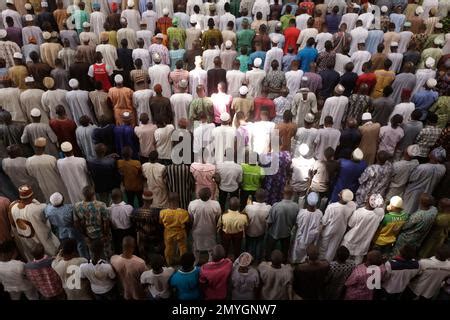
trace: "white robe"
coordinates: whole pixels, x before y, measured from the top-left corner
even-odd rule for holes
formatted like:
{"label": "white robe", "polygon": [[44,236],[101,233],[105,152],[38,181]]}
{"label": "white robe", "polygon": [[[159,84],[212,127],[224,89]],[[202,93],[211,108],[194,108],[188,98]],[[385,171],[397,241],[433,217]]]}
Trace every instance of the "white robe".
{"label": "white robe", "polygon": [[203,64],[204,69],[207,71],[214,68],[214,58],[216,57],[220,57],[220,50],[218,49],[208,49],[204,51],[202,56]]}
{"label": "white robe", "polygon": [[11,113],[12,120],[20,122],[27,122],[28,121],[26,113],[22,108],[20,102],[20,93],[21,93],[20,89],[12,87],[7,88],[0,88],[0,106],[2,106],[4,110],[6,110]]}
{"label": "white robe", "polygon": [[41,123],[47,123],[48,125],[49,120],[47,114],[44,109],[41,102],[44,91],[40,89],[25,89],[20,95],[20,101],[22,109],[28,118],[29,122],[31,122],[31,117],[30,113],[33,108],[38,108],[41,112]]}
{"label": "white robe", "polygon": [[349,99],[345,96],[334,96],[326,99],[324,104],[319,123],[319,125],[323,125],[325,117],[329,115],[333,117],[333,128],[341,130],[341,125],[342,119],[347,107]]}
{"label": "white robe", "polygon": [[220,203],[214,200],[202,201],[201,199],[197,199],[190,202],[188,208],[188,212],[193,218],[192,232],[193,244],[193,252],[197,251],[212,250],[216,243],[217,227],[217,223],[221,214]]}
{"label": "white robe", "polygon": [[192,95],[188,93],[174,93],[170,98],[170,102],[171,102],[174,119],[175,129],[179,129],[178,123],[181,118],[189,119],[189,106],[193,99]]}
{"label": "white robe", "polygon": [[273,133],[275,127],[275,123],[270,121],[258,121],[253,123],[250,128],[251,128],[250,132],[251,136],[251,150],[259,154],[268,153],[270,152],[270,144]]}
{"label": "white robe", "polygon": [[133,95],[133,104],[137,114],[137,119],[139,119],[141,114],[146,112],[149,117],[151,123],[152,122],[152,118],[149,105],[150,99],[154,94],[154,91],[150,89],[145,89],[143,90],[139,90],[134,92]]}
{"label": "white robe", "polygon": [[311,212],[306,209],[300,209],[296,219],[297,229],[295,237],[292,248],[292,255],[291,262],[296,263],[300,263],[304,262],[307,256],[306,250],[309,245],[317,245],[319,238],[320,223],[323,215],[321,211],[317,209],[313,212]]}
{"label": "white robe", "polygon": [[70,203],[75,203],[83,200],[82,189],[86,186],[90,185],[90,180],[86,160],[81,157],[70,156],[62,159],[57,160],[57,166],[61,176],[62,180],[66,186],[70,201]]}
{"label": "white robe", "polygon": [[147,28],[147,30],[152,32],[152,34],[155,34],[156,22],[158,18],[158,17],[155,11],[153,10],[147,10],[142,13],[142,20],[146,22]]}
{"label": "white robe", "polygon": [[[334,70],[340,74],[341,77],[344,74],[345,70],[345,65],[349,62],[351,62],[351,58],[348,56],[340,53],[336,53],[336,57]],[[355,67],[354,70],[356,70]]]}
{"label": "white robe", "polygon": [[358,73],[356,74],[360,75],[363,73],[362,68],[363,64],[371,60],[371,56],[370,52],[363,50],[358,50],[353,53],[350,58],[351,62],[353,62],[354,66],[353,72]]}
{"label": "white robe", "polygon": [[169,81],[170,68],[168,65],[162,64],[155,64],[155,65],[149,68],[148,71],[151,83],[152,88],[153,87],[157,84],[160,84],[162,87],[162,95],[165,97],[170,98],[171,94],[171,87]]}
{"label": "white robe", "polygon": [[148,50],[149,49],[141,48],[137,48],[132,51],[132,58],[134,63],[136,60],[137,59],[141,59],[142,63],[142,68],[143,70],[147,70],[150,66],[150,54]]}
{"label": "white robe", "polygon": [[118,44],[120,44],[122,39],[127,39],[128,43],[128,48],[133,49],[137,48],[137,43],[136,32],[135,30],[128,27],[126,28],[122,28],[117,31],[117,40]]}
{"label": "white robe", "polygon": [[271,63],[273,60],[277,60],[279,64],[280,68],[282,66],[282,62],[283,56],[284,55],[283,50],[277,47],[272,47],[268,52],[267,50],[266,57],[264,63],[264,70],[267,74],[271,69]]}
{"label": "white robe", "polygon": [[103,58],[103,62],[114,69],[117,69],[116,64],[115,65],[117,58],[118,60],[117,50],[113,45],[109,44],[98,44],[96,48],[96,52],[100,52],[102,54]]}
{"label": "white robe", "polygon": [[90,106],[89,92],[82,90],[74,90],[72,91],[68,91],[66,95],[66,101],[69,106],[72,117],[78,127],[80,125],[79,118],[84,115],[88,115],[93,122],[95,119],[92,109]]}
{"label": "white robe", "polygon": [[66,99],[67,90],[59,89],[54,90],[48,90],[42,94],[41,102],[44,109],[51,119],[57,118],[56,112],[56,108],[58,105],[62,105],[66,112],[67,117],[72,120],[72,116],[68,105]]}
{"label": "white robe", "polygon": [[227,86],[227,90],[228,94],[232,96],[234,99],[234,97],[238,97],[240,96],[239,92],[239,88],[244,84],[245,80],[245,73],[240,71],[241,70],[228,70],[226,74]]}
{"label": "white robe", "polygon": [[286,86],[289,91],[287,98],[291,101],[297,92],[300,88],[301,80],[303,76],[304,72],[301,70],[292,70],[285,73],[286,82]]}
{"label": "white robe", "polygon": [[140,38],[144,40],[144,47],[147,51],[152,43],[151,42],[154,32],[149,30],[140,30],[136,32],[136,36],[138,40]]}
{"label": "white robe", "polygon": [[356,208],[355,202],[351,201],[346,204],[342,204],[339,202],[329,204],[326,209],[321,221],[322,227],[319,243],[319,256],[321,259],[325,259],[329,261],[333,261],[337,250],[344,236],[347,227],[348,219]]}
{"label": "white robe", "polygon": [[201,68],[195,68],[189,72],[189,92],[190,92],[194,99],[198,97],[196,90],[197,86],[199,85],[203,85],[206,93],[207,91],[207,71],[206,71]]}
{"label": "white robe", "polygon": [[339,26],[343,24],[344,23],[346,23],[347,27],[348,32],[349,31],[354,29],[356,22],[358,19],[358,14],[356,13],[347,13],[343,15],[340,23]]}
{"label": "white robe", "polygon": [[216,164],[224,161],[224,156],[226,148],[234,148],[235,142],[235,129],[229,126],[220,126],[212,129],[212,134],[215,157]]}
{"label": "white robe", "polygon": [[121,16],[121,17],[126,19],[127,21],[127,26],[135,31],[141,30],[140,29],[140,23],[141,17],[139,11],[134,9],[126,9],[122,11]]}
{"label": "white robe", "polygon": [[364,206],[354,211],[349,220],[348,225],[351,229],[345,234],[341,245],[346,247],[350,251],[350,255],[357,256],[364,256],[368,251],[371,242],[375,233],[384,217],[384,211],[381,207],[373,210],[367,210]]}
{"label": "white robe", "polygon": [[315,28],[307,28],[303,30],[302,30],[297,40],[297,44],[299,45],[299,50],[300,50],[306,47],[307,40],[312,37],[313,38],[315,39],[318,34],[318,30]]}
{"label": "white robe", "polygon": [[397,73],[399,72],[402,64],[403,58],[403,54],[396,52],[398,53],[392,53],[392,52],[388,54],[387,58],[392,61],[392,64],[389,70],[394,72]]}
{"label": "white robe", "polygon": [[249,92],[248,93],[248,97],[250,97],[254,98],[261,95],[262,85],[264,79],[266,75],[265,71],[258,68],[253,68],[253,69],[249,71],[246,72],[246,81],[248,85]]}
{"label": "white robe", "polygon": [[[311,17],[312,16],[306,13],[304,13],[299,15],[295,18],[296,22],[296,28],[300,30],[301,30],[302,33],[306,28],[307,30],[307,22]],[[290,12],[292,13],[290,14],[296,14],[294,13]]]}
{"label": "white robe", "polygon": [[70,201],[67,192],[60,175],[57,166],[57,161],[55,157],[45,154],[41,155],[35,155],[27,159],[26,163],[26,167],[28,174],[32,176],[37,180],[40,187],[46,199],[49,199],[53,193],[58,192],[62,194],[64,198],[64,203],[70,203]]}
{"label": "white robe", "polygon": [[411,94],[411,97],[424,86],[428,79],[432,78],[436,78],[436,70],[428,69],[418,69],[416,72],[416,84]]}
{"label": "white robe", "polygon": [[324,52],[325,50],[325,45],[326,41],[331,41],[333,37],[334,36],[330,33],[326,32],[322,32],[316,35],[316,48],[318,51],[318,53]]}
{"label": "white robe", "polygon": [[414,110],[416,105],[412,102],[406,102],[404,103],[400,103],[395,106],[389,118],[389,122],[393,116],[397,114],[401,115],[403,118],[403,123],[409,122],[411,114]]}
{"label": "white robe", "polygon": [[91,124],[86,127],[80,126],[78,126],[75,133],[76,133],[77,144],[78,144],[83,153],[85,158],[88,160],[92,160],[96,158],[95,150],[95,146],[92,137],[93,130],[97,128],[97,126]]}
{"label": "white robe", "polygon": [[356,50],[357,52],[357,47],[358,43],[363,42],[364,44],[368,36],[368,32],[365,28],[361,27],[358,27],[350,31],[350,34],[352,38],[350,45],[350,49],[349,54],[352,55]]}
{"label": "white robe", "polygon": [[23,45],[25,45],[29,43],[28,39],[32,36],[33,37],[35,38],[36,42],[36,44],[41,45],[43,42],[42,30],[39,27],[35,26],[27,26],[22,29],[22,35]]}
{"label": "white robe", "polygon": [[154,0],[155,7],[154,5],[154,7],[158,17],[162,17],[164,8],[167,8],[169,11],[169,17],[172,17],[174,12],[173,7],[173,1],[161,0]]}
{"label": "white robe", "polygon": [[[43,245],[45,253],[50,256],[56,255],[60,244],[58,239],[52,232],[50,224],[45,217],[44,210],[47,204],[43,203],[39,203],[36,199],[32,202],[21,209],[19,207],[19,203],[14,204],[11,209],[11,215],[14,222],[12,230],[15,235],[16,241],[19,242],[18,246],[22,249],[22,253],[28,261],[33,261],[33,257],[32,252],[36,244],[40,243]],[[20,224],[26,228],[24,230],[17,225],[19,219],[22,223]]]}
{"label": "white robe", "polygon": [[407,49],[413,35],[414,34],[410,31],[403,31],[399,33],[400,37],[400,40],[399,40],[397,52],[402,54],[407,51]]}
{"label": "white robe", "polygon": [[336,148],[339,144],[340,138],[340,131],[331,127],[326,127],[318,130],[316,138],[314,142],[315,146],[315,158],[319,160],[326,160],[324,157],[324,152],[326,148],[330,147],[336,150]]}
{"label": "white robe", "polygon": [[103,12],[99,11],[94,11],[90,16],[90,21],[91,27],[93,32],[98,36],[100,35],[100,33],[104,31],[104,24],[106,20],[106,16]]}

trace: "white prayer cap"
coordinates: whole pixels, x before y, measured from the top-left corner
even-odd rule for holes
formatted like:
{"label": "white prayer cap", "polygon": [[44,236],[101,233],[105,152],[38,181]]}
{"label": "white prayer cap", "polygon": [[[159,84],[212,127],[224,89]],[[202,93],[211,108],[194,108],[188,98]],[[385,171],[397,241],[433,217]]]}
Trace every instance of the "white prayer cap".
{"label": "white prayer cap", "polygon": [[403,207],[403,201],[401,197],[399,196],[394,196],[390,199],[389,204],[387,207],[387,210],[390,211],[396,208],[402,209]]}
{"label": "white prayer cap", "polygon": [[23,59],[23,57],[22,53],[18,52],[15,52],[13,56],[14,59]]}
{"label": "white prayer cap", "polygon": [[196,24],[197,22],[196,18],[193,16],[191,16],[190,19],[190,23],[192,24]]}
{"label": "white prayer cap", "polygon": [[85,28],[90,28],[90,26],[91,26],[89,22],[83,22],[82,27]]}
{"label": "white prayer cap", "polygon": [[7,31],[5,29],[1,29],[0,32],[0,39],[6,38],[7,36]]}
{"label": "white prayer cap", "polygon": [[341,191],[341,199],[345,202],[347,203],[353,200],[354,196],[353,192],[352,191],[348,189],[345,189]]}
{"label": "white prayer cap", "polygon": [[222,122],[226,122],[230,120],[230,114],[227,112],[223,112],[222,114],[221,112],[220,119]]}
{"label": "white prayer cap", "polygon": [[116,84],[120,84],[123,83],[123,76],[119,74],[117,74],[116,76],[115,74],[114,81]]}
{"label": "white prayer cap", "polygon": [[422,6],[418,6],[415,11],[416,14],[419,15],[423,14],[424,12],[424,10]]}
{"label": "white prayer cap", "polygon": [[46,138],[42,137],[39,137],[34,140],[34,146],[37,147],[45,147],[47,143],[47,142]]}
{"label": "white prayer cap", "polygon": [[357,161],[358,161],[362,160],[364,156],[363,152],[360,148],[356,148],[352,153],[352,158]]}
{"label": "white prayer cap", "polygon": [[436,39],[435,37],[434,44],[437,45],[443,45],[444,43],[444,39],[443,39],[439,37],[437,37]]}
{"label": "white prayer cap", "polygon": [[52,194],[49,199],[50,203],[54,206],[58,206],[62,204],[63,200],[63,197],[61,193],[57,192],[56,192]]}
{"label": "white prayer cap", "polygon": [[128,0],[127,5],[127,6],[131,8],[134,7],[134,0]]}
{"label": "white prayer cap", "polygon": [[437,80],[435,78],[431,78],[426,81],[426,85],[428,88],[432,88],[436,87],[437,83]]}
{"label": "white prayer cap", "polygon": [[382,6],[381,8],[381,12],[386,13],[388,11],[388,7],[386,6]]}
{"label": "white prayer cap", "polygon": [[51,32],[51,37],[53,38],[57,38],[58,36],[58,32],[54,31]]}
{"label": "white prayer cap", "polygon": [[253,259],[252,255],[251,254],[247,252],[244,252],[236,259],[239,266],[242,267],[248,267],[251,263]]}
{"label": "white prayer cap", "polygon": [[392,47],[398,47],[399,43],[398,45],[398,42],[392,41],[390,45]]}
{"label": "white prayer cap", "polygon": [[25,16],[25,21],[29,22],[33,21],[33,16],[29,14],[28,14],[26,15]]}
{"label": "white prayer cap", "polygon": [[359,5],[355,3],[351,4],[353,5],[353,8],[360,8],[360,5]]}
{"label": "white prayer cap", "polygon": [[69,152],[73,150],[73,148],[72,144],[69,142],[66,141],[61,144],[61,150],[64,152]]}
{"label": "white prayer cap", "polygon": [[240,96],[241,95],[247,95],[248,91],[248,87],[246,86],[241,86],[239,89]]}
{"label": "white prayer cap", "polygon": [[25,83],[29,83],[34,82],[34,78],[31,76],[29,76],[25,78]]}
{"label": "white prayer cap", "polygon": [[343,94],[345,90],[345,87],[343,85],[340,84],[336,85],[336,86],[334,90],[335,90],[335,93],[339,94]]}
{"label": "white prayer cap", "polygon": [[178,86],[178,87],[183,88],[184,88],[184,89],[188,87],[188,81],[185,79],[183,79],[179,81]]}
{"label": "white prayer cap", "polygon": [[71,80],[70,78],[69,85],[72,89],[74,89],[78,88],[79,84],[78,80],[74,78],[72,78]]}
{"label": "white prayer cap", "polygon": [[277,27],[282,27],[282,23],[280,22],[278,22],[276,26]]}
{"label": "white prayer cap", "polygon": [[228,40],[225,42],[225,47],[228,49],[232,47],[232,41]]}
{"label": "white prayer cap", "polygon": [[32,5],[30,3],[26,3],[25,5],[25,9],[27,10],[31,10],[32,9]]}
{"label": "white prayer cap", "polygon": [[41,7],[45,7],[44,8],[48,7],[48,3],[44,1],[42,2],[41,3]]}
{"label": "white prayer cap", "polygon": [[404,24],[404,27],[411,27],[411,25],[412,25],[410,21],[406,21]]}
{"label": "white prayer cap", "polygon": [[425,66],[428,68],[433,68],[435,65],[435,59],[431,57],[428,57],[425,62]]}
{"label": "white prayer cap", "polygon": [[302,143],[299,148],[299,152],[301,156],[305,156],[309,153],[309,149],[310,149],[308,145],[304,143]]}
{"label": "white prayer cap", "polygon": [[202,56],[195,56],[195,64],[200,63],[202,63]]}
{"label": "white prayer cap", "polygon": [[316,206],[318,202],[319,198],[318,194],[315,192],[310,192],[307,197],[307,201],[308,205],[312,206]]}
{"label": "white prayer cap", "polygon": [[122,120],[130,120],[131,118],[131,113],[127,111],[123,112],[121,116]]}
{"label": "white prayer cap", "polygon": [[254,63],[253,63],[255,67],[259,68],[260,67],[262,63],[262,59],[260,58],[256,58],[255,60],[254,58]]}
{"label": "white prayer cap", "polygon": [[362,114],[362,118],[361,118],[363,121],[372,120],[372,118],[371,113],[367,112]]}
{"label": "white prayer cap", "polygon": [[169,13],[169,9],[167,8],[163,8],[163,15],[168,15]]}
{"label": "white prayer cap", "polygon": [[301,81],[305,81],[305,82],[309,80],[310,79],[306,76],[303,76],[301,79]]}
{"label": "white prayer cap", "polygon": [[369,204],[373,209],[378,208],[384,205],[384,201],[383,197],[379,194],[371,194],[369,198]]}
{"label": "white prayer cap", "polygon": [[313,123],[315,119],[315,116],[311,113],[307,113],[304,118],[304,121],[308,123]]}
{"label": "white prayer cap", "polygon": [[41,116],[41,112],[38,108],[34,108],[30,111],[30,115],[33,117],[37,117]]}
{"label": "white prayer cap", "polygon": [[279,40],[279,36],[276,35],[272,37],[271,40],[273,43],[278,44],[280,39]]}
{"label": "white prayer cap", "polygon": [[414,144],[407,147],[407,154],[411,157],[417,157],[420,153],[420,148],[418,144]]}
{"label": "white prayer cap", "polygon": [[155,38],[163,39],[164,38],[162,33],[157,33],[159,34],[156,34]]}
{"label": "white prayer cap", "polygon": [[157,63],[160,63],[161,61],[161,57],[158,53],[154,53],[152,56],[152,60]]}
{"label": "white prayer cap", "polygon": [[42,34],[44,40],[49,40],[51,37],[51,33],[46,31],[45,30]]}
{"label": "white prayer cap", "polygon": [[439,22],[435,24],[435,28],[439,29],[443,28],[443,24]]}
{"label": "white prayer cap", "polygon": [[6,0],[6,3],[9,4],[14,4],[14,1],[12,0]]}
{"label": "white prayer cap", "polygon": [[300,93],[307,93],[311,90],[307,87],[303,87],[299,89]]}

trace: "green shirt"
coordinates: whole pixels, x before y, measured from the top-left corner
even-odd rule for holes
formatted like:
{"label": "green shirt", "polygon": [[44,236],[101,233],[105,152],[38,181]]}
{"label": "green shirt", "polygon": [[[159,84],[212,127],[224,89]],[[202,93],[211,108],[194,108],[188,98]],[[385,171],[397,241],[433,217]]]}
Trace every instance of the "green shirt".
{"label": "green shirt", "polygon": [[184,48],[185,46],[186,34],[185,30],[178,27],[170,27],[167,29],[167,33],[169,42],[169,49],[173,51],[173,41],[178,39],[179,43],[179,48]]}
{"label": "green shirt", "polygon": [[408,214],[404,212],[399,213],[393,212],[389,212],[385,214],[385,215],[380,225],[379,233],[375,243],[380,246],[383,246],[395,243],[396,238],[405,222],[406,222],[408,218]]}
{"label": "green shirt", "polygon": [[241,164],[241,166],[243,171],[242,186],[242,190],[247,191],[255,191],[261,187],[261,183],[264,176],[264,171],[260,166],[256,165],[252,165],[246,164]]}
{"label": "green shirt", "polygon": [[250,29],[244,29],[238,32],[237,33],[237,51],[240,52],[240,49],[245,46],[247,46],[249,53],[252,47],[252,42],[255,35],[255,31]]}
{"label": "green shirt", "polygon": [[248,55],[241,55],[236,59],[240,61],[240,71],[243,72],[247,72],[248,70],[248,66],[250,62],[250,59]]}
{"label": "green shirt", "polygon": [[296,19],[294,18],[296,17],[291,14],[284,14],[280,19],[280,20],[282,27],[283,32],[289,25],[289,23],[291,19]]}
{"label": "green shirt", "polygon": [[437,126],[440,128],[445,128],[445,127],[447,123],[450,119],[450,96],[440,96],[438,99],[430,109],[429,111],[436,113],[438,117],[438,121]]}

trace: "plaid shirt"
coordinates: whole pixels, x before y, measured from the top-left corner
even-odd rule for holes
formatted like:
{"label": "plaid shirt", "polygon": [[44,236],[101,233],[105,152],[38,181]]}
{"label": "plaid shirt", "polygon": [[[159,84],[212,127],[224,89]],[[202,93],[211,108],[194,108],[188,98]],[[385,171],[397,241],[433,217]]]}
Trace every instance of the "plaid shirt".
{"label": "plaid shirt", "polygon": [[434,126],[426,125],[420,132],[416,139],[416,143],[418,144],[420,149],[420,153],[419,156],[422,157],[428,157],[431,147],[433,147],[440,136],[442,131],[441,129]]}
{"label": "plaid shirt", "polygon": [[50,298],[55,297],[61,294],[63,290],[61,279],[54,269],[51,266],[54,259],[45,255],[42,259],[38,260],[34,260],[26,264],[24,268],[26,276],[30,281],[45,298]]}

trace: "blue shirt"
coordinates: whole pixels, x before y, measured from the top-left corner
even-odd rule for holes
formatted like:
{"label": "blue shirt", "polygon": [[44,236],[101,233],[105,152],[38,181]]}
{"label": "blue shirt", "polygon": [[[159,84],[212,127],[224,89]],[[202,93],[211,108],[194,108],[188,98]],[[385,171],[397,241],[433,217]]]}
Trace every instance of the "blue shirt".
{"label": "blue shirt", "polygon": [[325,20],[328,30],[329,33],[333,34],[339,31],[339,25],[342,18],[342,16],[338,14],[334,15],[335,14],[328,14],[327,16],[326,14]]}
{"label": "blue shirt", "polygon": [[340,167],[339,174],[330,199],[330,203],[337,202],[339,193],[344,189],[350,189],[355,194],[359,186],[359,178],[366,168],[367,166],[366,161],[362,160],[358,162],[346,159],[340,159]]}
{"label": "blue shirt", "polygon": [[49,203],[44,211],[45,216],[49,221],[52,227],[52,229],[56,229],[56,234],[59,239],[71,238],[75,238],[75,230],[73,226],[73,204],[65,204],[59,207],[55,207]]}
{"label": "blue shirt", "polygon": [[249,57],[250,59],[250,64],[253,65],[254,61],[256,58],[260,58],[262,61],[262,65],[261,63],[260,69],[263,69],[266,56],[266,52],[264,51],[254,51],[256,52],[252,52]]}
{"label": "blue shirt", "polygon": [[415,93],[411,100],[415,105],[415,108],[420,110],[422,112],[422,116],[420,120],[425,120],[427,116],[428,112],[428,110],[434,103],[438,98],[438,94],[437,92],[432,90],[421,89],[416,93]]}
{"label": "blue shirt", "polygon": [[383,42],[384,36],[384,32],[381,30],[369,30],[368,32],[368,36],[366,40],[366,50],[372,54],[376,53],[378,45]]}
{"label": "blue shirt", "polygon": [[135,135],[133,127],[128,125],[122,125],[114,127],[114,136],[116,151],[119,155],[121,155],[123,147],[130,146],[133,150],[133,158],[136,159],[138,158],[139,146],[137,138]]}
{"label": "blue shirt", "polygon": [[305,72],[309,72],[309,68],[310,63],[315,61],[317,59],[318,53],[317,49],[312,47],[305,47],[305,48],[299,51],[296,58],[300,63],[300,68]]}
{"label": "blue shirt", "polygon": [[169,281],[170,285],[176,289],[177,293],[177,299],[182,300],[196,300],[200,299],[199,278],[200,268],[196,266],[192,271],[188,272],[184,272],[180,270],[176,271],[172,276]]}
{"label": "blue shirt", "polygon": [[287,54],[283,56],[282,63],[282,71],[286,72],[291,70],[291,63],[296,59],[296,55],[295,54],[291,54],[287,53]]}
{"label": "blue shirt", "polygon": [[185,52],[186,52],[185,49],[180,49],[176,50],[170,50],[169,53],[170,61],[170,65],[171,71],[175,70],[176,66],[176,62],[179,60],[183,60]]}

